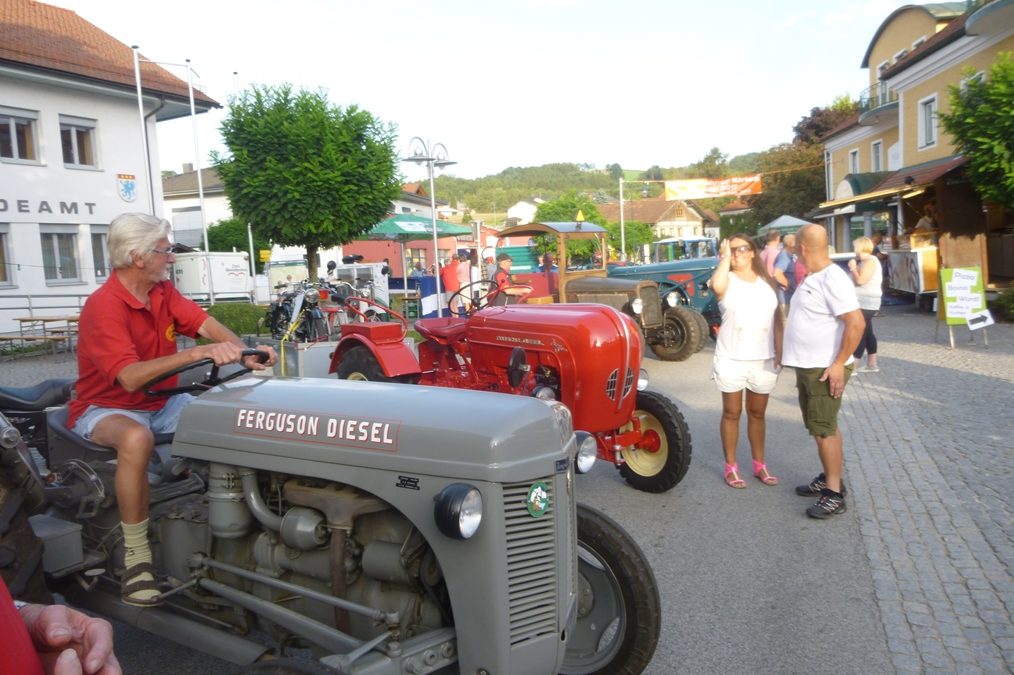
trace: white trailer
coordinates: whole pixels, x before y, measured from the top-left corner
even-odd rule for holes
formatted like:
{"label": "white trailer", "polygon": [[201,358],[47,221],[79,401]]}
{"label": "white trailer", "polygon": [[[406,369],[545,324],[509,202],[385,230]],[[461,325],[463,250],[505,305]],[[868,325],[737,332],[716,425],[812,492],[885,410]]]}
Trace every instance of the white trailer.
{"label": "white trailer", "polygon": [[252,281],[249,271],[249,257],[247,253],[239,252],[178,253],[173,268],[174,280],[177,288],[183,295],[197,302],[210,303],[212,290],[215,302],[226,301],[251,301],[253,289]]}

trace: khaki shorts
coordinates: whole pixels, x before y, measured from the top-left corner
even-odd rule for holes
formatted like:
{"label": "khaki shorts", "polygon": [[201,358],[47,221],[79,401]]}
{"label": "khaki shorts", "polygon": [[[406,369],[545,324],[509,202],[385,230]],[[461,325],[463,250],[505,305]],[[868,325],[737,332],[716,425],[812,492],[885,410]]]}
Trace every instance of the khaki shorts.
{"label": "khaki shorts", "polygon": [[[810,434],[814,436],[825,437],[833,436],[837,430],[837,418],[842,399],[831,397],[828,381],[819,381],[826,368],[795,368],[799,402],[804,424]],[[853,365],[845,365],[844,382],[847,384],[853,371]]]}

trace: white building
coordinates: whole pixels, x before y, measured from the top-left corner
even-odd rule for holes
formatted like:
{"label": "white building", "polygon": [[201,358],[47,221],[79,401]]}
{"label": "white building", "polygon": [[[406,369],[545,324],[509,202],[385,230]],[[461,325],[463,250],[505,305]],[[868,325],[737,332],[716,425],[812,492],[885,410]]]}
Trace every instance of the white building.
{"label": "white building", "polygon": [[[187,83],[152,63],[140,63],[148,153],[142,139],[132,49],[70,11],[28,0],[0,0],[0,157],[0,334],[18,331],[18,316],[74,313],[109,274],[105,243],[108,224],[118,214],[130,211],[162,213],[162,198],[155,123],[190,114]],[[195,90],[195,107],[202,113],[219,103]]]}

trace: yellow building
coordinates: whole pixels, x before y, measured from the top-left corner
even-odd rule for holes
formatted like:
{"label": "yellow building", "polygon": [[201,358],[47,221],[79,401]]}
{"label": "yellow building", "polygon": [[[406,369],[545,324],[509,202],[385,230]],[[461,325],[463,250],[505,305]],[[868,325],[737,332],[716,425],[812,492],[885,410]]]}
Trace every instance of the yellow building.
{"label": "yellow building", "polygon": [[[870,87],[861,94],[859,113],[830,132],[825,139],[825,172],[827,199],[817,214],[827,220],[837,250],[848,251],[855,237],[885,229],[891,236],[895,249],[929,248],[940,239],[945,266],[980,264],[991,278],[1014,278],[1014,256],[1002,256],[1003,246],[1014,247],[1014,231],[1006,235],[1006,215],[986,209],[964,174],[964,162],[937,116],[949,110],[950,86],[960,86],[969,69],[983,74],[1002,52],[1014,52],[1014,0],[981,0],[969,3],[961,2],[907,5],[889,14],[873,36],[860,65],[868,70]],[[935,211],[935,232],[913,240],[906,236],[928,209]]]}

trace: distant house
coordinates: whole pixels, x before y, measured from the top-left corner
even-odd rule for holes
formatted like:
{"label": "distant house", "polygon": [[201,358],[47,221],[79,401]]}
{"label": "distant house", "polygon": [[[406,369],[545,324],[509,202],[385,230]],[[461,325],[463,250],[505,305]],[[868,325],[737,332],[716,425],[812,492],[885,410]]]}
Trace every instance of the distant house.
{"label": "distant house", "polygon": [[[30,0],[2,0],[0,10],[0,137],[0,334],[19,330],[14,318],[31,314],[63,314],[74,311],[110,274],[105,242],[110,221],[123,212],[162,212],[162,186],[159,180],[157,122],[190,116],[190,102],[187,83],[154,63],[140,61],[141,94],[148,148],[141,137],[133,50],[72,11]],[[216,101],[194,90],[194,106],[198,114],[220,106]]]}
{"label": "distant house", "polygon": [[748,233],[753,233],[759,224],[753,214],[751,205],[739,198],[719,209],[719,216],[721,232],[726,236],[730,234],[743,232]]}
{"label": "distant house", "polygon": [[[640,222],[652,226],[654,239],[716,235],[719,224],[718,214],[691,201],[668,201],[662,198],[653,198],[627,201],[623,203],[624,222]],[[598,205],[599,212],[610,223],[620,223],[620,203],[614,202]]]}
{"label": "distant house", "polygon": [[201,169],[201,186],[204,196],[205,220],[202,224],[201,215],[201,203],[198,187],[197,173],[191,164],[184,164],[182,173],[167,177],[162,180],[164,211],[166,217],[173,225],[174,241],[196,248],[204,249],[203,234],[203,223],[211,226],[220,221],[230,219],[232,215],[230,203],[225,194],[223,182],[214,168]]}

